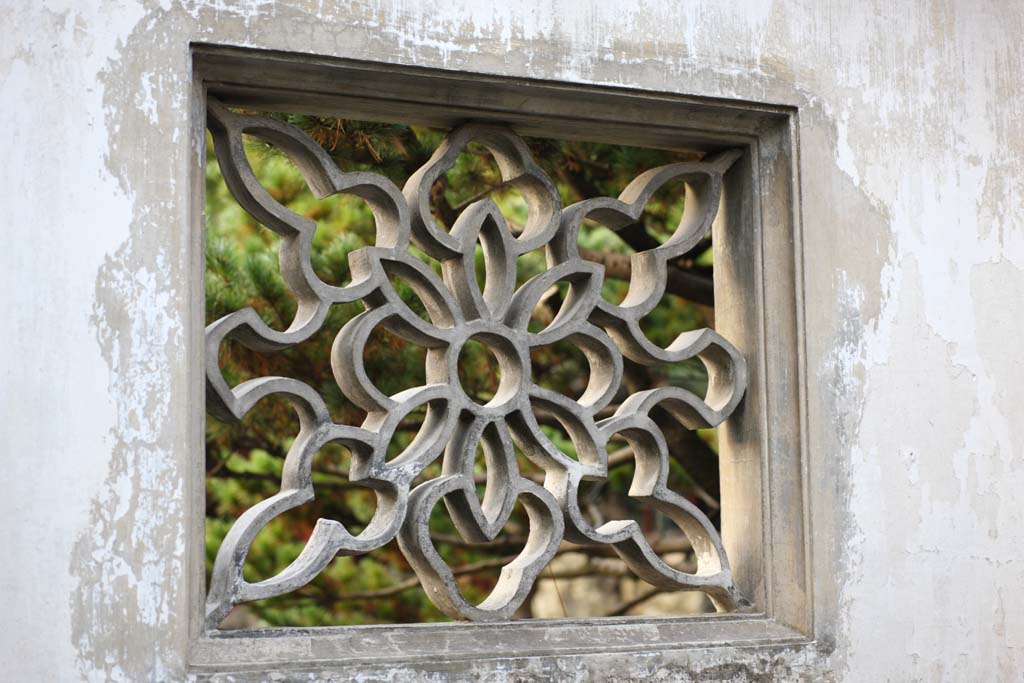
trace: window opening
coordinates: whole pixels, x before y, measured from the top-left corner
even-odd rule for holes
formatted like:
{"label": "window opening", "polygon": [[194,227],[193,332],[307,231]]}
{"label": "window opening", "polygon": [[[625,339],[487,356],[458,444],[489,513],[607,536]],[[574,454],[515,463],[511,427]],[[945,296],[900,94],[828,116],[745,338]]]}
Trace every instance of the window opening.
{"label": "window opening", "polygon": [[710,228],[718,207],[723,175],[740,154],[733,150],[712,155],[521,137],[508,127],[470,123],[449,131],[402,125],[232,110],[211,99],[208,104],[211,151],[207,166],[207,464],[208,628],[587,616],[742,609],[749,604],[735,587],[717,529],[717,466],[714,429],[734,411],[746,388],[746,361],[714,329]]}

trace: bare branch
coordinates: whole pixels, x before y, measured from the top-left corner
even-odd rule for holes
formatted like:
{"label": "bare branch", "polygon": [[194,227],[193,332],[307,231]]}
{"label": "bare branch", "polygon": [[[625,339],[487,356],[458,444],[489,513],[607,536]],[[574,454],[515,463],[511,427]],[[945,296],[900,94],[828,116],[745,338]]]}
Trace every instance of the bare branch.
{"label": "bare branch", "polygon": [[622,616],[635,607],[660,594],[668,590],[658,587],[654,587],[643,593],[642,593],[630,600],[624,602],[603,616],[609,617],[614,616]]}
{"label": "bare branch", "polygon": [[[711,279],[687,270],[683,270],[673,264],[668,264],[665,291],[693,302],[707,306],[714,306],[714,287]],[[579,253],[583,259],[604,265],[606,277],[619,280],[629,281],[631,277],[631,255],[611,251],[580,248]]]}
{"label": "bare branch", "polygon": [[469,205],[477,201],[486,197],[492,193],[506,188],[512,185],[512,181],[504,181],[495,185],[487,187],[469,198],[457,204],[453,209],[455,211],[460,211]]}

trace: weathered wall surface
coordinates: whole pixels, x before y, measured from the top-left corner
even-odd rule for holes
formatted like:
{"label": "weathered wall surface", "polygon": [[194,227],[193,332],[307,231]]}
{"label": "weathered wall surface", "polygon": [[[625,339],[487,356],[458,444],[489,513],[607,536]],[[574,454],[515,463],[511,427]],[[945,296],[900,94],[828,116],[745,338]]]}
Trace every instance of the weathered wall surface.
{"label": "weathered wall surface", "polygon": [[[0,1],[0,108],[4,115],[0,200],[5,219],[0,271],[6,318],[0,349],[0,451],[8,484],[0,502],[0,547],[5,552],[0,647],[9,681],[179,680],[185,677],[184,495],[191,391],[183,342],[189,315],[188,265],[194,254],[186,205],[174,199],[188,184],[189,41],[205,41],[402,63],[790,104],[799,106],[805,270],[814,567],[818,649],[768,656],[736,651],[644,659],[648,678],[1011,681],[1024,676],[1024,502],[1024,174],[1024,6],[1015,2],[668,2],[541,2],[375,0],[368,2],[29,2]],[[563,674],[598,677],[593,666],[567,658]],[[513,677],[512,669],[495,665],[494,681]],[[542,678],[555,672],[530,664],[530,673]]]}

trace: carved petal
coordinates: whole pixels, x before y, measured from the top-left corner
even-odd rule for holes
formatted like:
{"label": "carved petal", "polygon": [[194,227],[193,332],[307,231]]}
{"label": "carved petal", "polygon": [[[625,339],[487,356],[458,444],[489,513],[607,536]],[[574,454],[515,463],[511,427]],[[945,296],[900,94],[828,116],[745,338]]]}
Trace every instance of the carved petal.
{"label": "carved petal", "polygon": [[[508,305],[510,295],[515,287],[517,253],[505,219],[492,200],[482,200],[472,204],[463,211],[452,229],[451,236],[460,243],[460,257],[447,260],[442,264],[445,279],[468,318],[500,319]],[[476,246],[479,241],[483,249],[486,277],[482,293],[477,281],[475,269]]]}
{"label": "carved petal", "polygon": [[628,441],[636,459],[636,468],[629,496],[641,502],[648,503],[668,516],[684,533],[690,541],[697,559],[697,573],[681,572],[662,560],[650,545],[639,526],[632,520],[609,521],[596,530],[596,540],[606,536],[616,552],[638,576],[653,585],[668,588],[705,591],[721,611],[730,611],[750,606],[734,584],[725,551],[720,538],[710,521],[697,507],[667,487],[668,451],[663,435],[655,422],[641,412],[609,418],[599,424],[605,440],[618,432]]}
{"label": "carved petal", "polygon": [[421,249],[440,260],[456,257],[461,253],[459,239],[443,231],[435,222],[430,208],[430,193],[434,183],[454,165],[458,156],[471,141],[479,142],[491,152],[499,168],[503,181],[519,190],[526,200],[530,216],[522,233],[515,241],[520,254],[540,247],[550,240],[558,226],[561,203],[557,189],[544,172],[535,164],[525,143],[511,131],[504,127],[472,123],[453,130],[427,163],[408,179],[403,191],[412,210],[411,221],[413,239]]}
{"label": "carved petal", "polygon": [[227,420],[240,419],[231,391],[218,368],[217,352],[221,343],[230,337],[255,350],[275,350],[304,341],[321,328],[331,304],[359,300],[372,292],[373,282],[359,279],[346,287],[333,287],[322,282],[312,269],[309,252],[316,226],[315,222],[281,205],[263,187],[255,176],[244,151],[243,133],[261,138],[284,152],[299,168],[314,194],[319,198],[338,193],[352,194],[365,200],[375,216],[378,246],[405,249],[409,238],[409,214],[402,195],[390,180],[373,173],[342,173],[318,144],[294,126],[266,117],[236,115],[214,99],[208,101],[208,123],[219,165],[226,183],[239,204],[260,222],[281,236],[280,255],[280,274],[297,301],[296,315],[287,331],[274,331],[263,323],[252,309],[241,310],[211,324],[206,331],[208,404],[212,413]]}
{"label": "carved petal", "polygon": [[[276,517],[315,498],[310,472],[313,457],[327,442],[338,441],[349,447],[354,455],[367,453],[379,447],[378,436],[358,428],[336,425],[325,426],[315,413],[322,409],[322,404],[311,410],[300,401],[292,401],[299,413],[301,429],[287,456],[280,492],[248,509],[232,526],[218,550],[207,600],[206,620],[208,628],[216,628],[235,604],[287,593],[311,581],[339,553],[366,553],[385,544],[393,538],[405,515],[405,501],[391,482],[376,480],[363,483],[377,492],[377,506],[373,520],[359,535],[353,536],[337,520],[319,519],[304,549],[291,564],[275,576],[256,583],[246,582],[242,574],[248,552],[257,534]],[[250,388],[242,385],[243,393]]]}
{"label": "carved petal", "polygon": [[509,619],[527,597],[537,577],[557,551],[563,535],[562,517],[555,500],[545,489],[520,477],[510,483],[510,491],[522,501],[528,515],[530,530],[525,547],[515,559],[502,568],[496,585],[490,595],[479,605],[471,605],[461,594],[452,571],[439,555],[430,538],[429,519],[431,511],[441,498],[456,495],[463,499],[476,494],[473,480],[463,475],[445,475],[419,485],[410,495],[407,520],[398,535],[399,545],[423,584],[430,599],[436,606],[450,616],[478,621],[491,621]]}

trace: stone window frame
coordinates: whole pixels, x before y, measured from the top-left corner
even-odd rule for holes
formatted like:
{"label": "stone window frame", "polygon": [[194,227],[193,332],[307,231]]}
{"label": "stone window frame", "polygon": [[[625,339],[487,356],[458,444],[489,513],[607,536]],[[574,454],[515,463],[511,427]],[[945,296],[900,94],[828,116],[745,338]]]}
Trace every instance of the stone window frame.
{"label": "stone window frame", "polygon": [[624,655],[681,654],[725,647],[784,648],[813,641],[811,550],[807,469],[806,392],[798,160],[798,109],[788,106],[686,96],[636,89],[526,79],[206,44],[192,44],[193,75],[190,129],[194,153],[189,200],[193,226],[192,297],[188,337],[193,410],[189,420],[193,453],[203,453],[205,419],[203,347],[204,325],[205,102],[208,94],[226,103],[265,110],[338,115],[446,127],[471,119],[509,124],[520,134],[650,147],[681,147],[709,151],[733,147],[745,152],[724,178],[723,202],[714,226],[716,329],[746,354],[749,370],[747,395],[737,412],[719,428],[723,539],[738,588],[754,602],[754,612],[683,616],[570,618],[506,622],[282,628],[237,632],[205,632],[203,621],[205,598],[205,475],[202,458],[196,457],[190,477],[188,533],[190,670],[202,680],[233,672],[232,680],[261,680],[272,674],[342,671],[345,677],[380,674],[506,670],[510,661],[537,660],[553,670],[563,668],[569,658],[583,667],[607,667],[609,654],[621,664]]}

